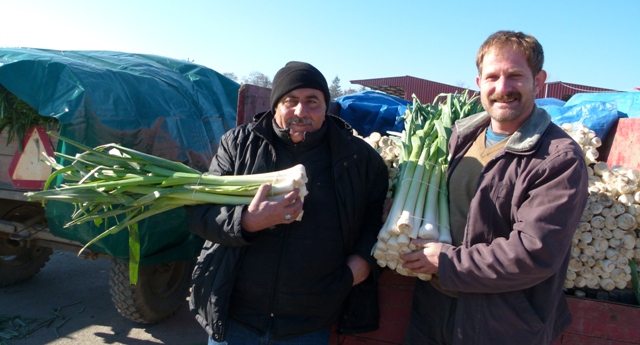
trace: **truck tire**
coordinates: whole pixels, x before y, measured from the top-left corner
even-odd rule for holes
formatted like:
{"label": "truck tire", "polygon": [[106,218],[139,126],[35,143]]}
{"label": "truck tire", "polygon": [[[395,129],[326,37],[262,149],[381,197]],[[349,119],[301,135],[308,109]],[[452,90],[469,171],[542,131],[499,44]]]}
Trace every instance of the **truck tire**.
{"label": "truck tire", "polygon": [[145,266],[140,266],[137,285],[130,285],[129,278],[129,266],[127,261],[114,258],[111,266],[110,291],[115,307],[121,315],[135,322],[149,324],[157,323],[174,314],[186,301],[191,283],[191,275],[195,262],[187,261],[177,261]]}
{"label": "truck tire", "polygon": [[[13,240],[3,236],[0,239],[0,287],[10,286],[28,279],[32,277],[40,271],[49,260],[53,250],[47,247],[43,247],[35,244],[34,240],[25,240],[21,241]],[[43,209],[35,205],[23,203],[12,205],[12,207],[4,210],[0,216],[2,220],[17,222],[23,222],[42,213]]]}

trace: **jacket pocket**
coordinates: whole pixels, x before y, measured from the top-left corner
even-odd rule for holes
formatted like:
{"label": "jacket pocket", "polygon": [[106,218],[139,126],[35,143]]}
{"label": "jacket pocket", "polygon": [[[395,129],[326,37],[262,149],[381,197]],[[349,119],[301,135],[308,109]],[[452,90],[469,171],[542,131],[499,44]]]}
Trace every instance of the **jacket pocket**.
{"label": "jacket pocket", "polygon": [[203,279],[212,264],[213,256],[214,256],[212,252],[215,246],[214,242],[206,241],[202,249],[194,269],[192,273],[192,283],[198,282]]}
{"label": "jacket pocket", "polygon": [[493,206],[491,209],[491,220],[490,224],[498,225],[503,223],[503,227],[492,226],[492,232],[493,230],[492,239],[500,237],[508,237],[512,229],[512,224],[514,221],[512,211],[514,210],[512,201],[514,196],[515,189],[513,185],[501,182],[498,182],[495,186],[491,194],[491,199]]}
{"label": "jacket pocket", "polygon": [[496,204],[496,208],[500,214],[505,214],[505,212],[510,212],[512,201],[514,196],[515,188],[512,184],[502,182],[498,182],[495,187],[492,194],[492,199]]}
{"label": "jacket pocket", "polygon": [[355,334],[369,332],[379,329],[378,282],[371,274],[364,281],[352,288],[345,302],[336,330],[337,334]]}

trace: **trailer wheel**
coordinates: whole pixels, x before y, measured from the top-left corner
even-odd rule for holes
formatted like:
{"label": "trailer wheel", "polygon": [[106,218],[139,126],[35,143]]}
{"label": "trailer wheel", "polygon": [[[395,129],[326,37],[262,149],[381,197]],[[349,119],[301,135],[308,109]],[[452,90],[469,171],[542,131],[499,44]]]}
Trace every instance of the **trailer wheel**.
{"label": "trailer wheel", "polygon": [[[6,237],[0,237],[0,287],[12,285],[26,280],[32,277],[40,271],[45,265],[53,251],[51,248],[44,247],[34,244],[34,241],[25,240],[21,241],[13,240]],[[43,212],[42,208],[29,204],[18,204],[1,214],[1,219],[16,222],[23,222],[38,215]]]}
{"label": "trailer wheel", "polygon": [[132,321],[148,324],[158,323],[172,315],[186,302],[191,282],[191,273],[195,263],[188,261],[177,261],[145,266],[140,266],[137,285],[129,285],[129,266],[127,261],[113,258],[112,263],[110,282],[110,290],[114,304],[119,313]]}

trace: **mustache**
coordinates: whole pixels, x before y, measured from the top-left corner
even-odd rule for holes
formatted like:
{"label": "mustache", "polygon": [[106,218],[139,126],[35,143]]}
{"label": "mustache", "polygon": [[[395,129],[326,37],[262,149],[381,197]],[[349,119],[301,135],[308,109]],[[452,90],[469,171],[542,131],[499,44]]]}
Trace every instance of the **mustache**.
{"label": "mustache", "polygon": [[500,102],[509,101],[507,100],[516,99],[520,99],[522,95],[518,92],[516,91],[512,91],[506,94],[500,94],[496,93],[491,95],[488,97],[489,101]]}
{"label": "mustache", "polygon": [[296,125],[309,125],[313,124],[313,120],[308,118],[293,117],[289,119],[288,119],[286,123],[287,123],[287,126]]}

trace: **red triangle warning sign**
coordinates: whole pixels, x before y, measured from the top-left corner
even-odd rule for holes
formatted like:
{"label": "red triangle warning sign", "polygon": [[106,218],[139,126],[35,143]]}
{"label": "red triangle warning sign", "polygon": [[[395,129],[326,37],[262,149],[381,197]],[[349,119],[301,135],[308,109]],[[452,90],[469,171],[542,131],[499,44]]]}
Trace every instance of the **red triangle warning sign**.
{"label": "red triangle warning sign", "polygon": [[51,167],[44,162],[42,152],[46,153],[50,157],[54,157],[54,149],[45,131],[42,127],[32,127],[27,132],[22,141],[22,153],[17,149],[9,167],[9,173],[14,188],[25,189],[42,189],[45,182],[51,173]]}

